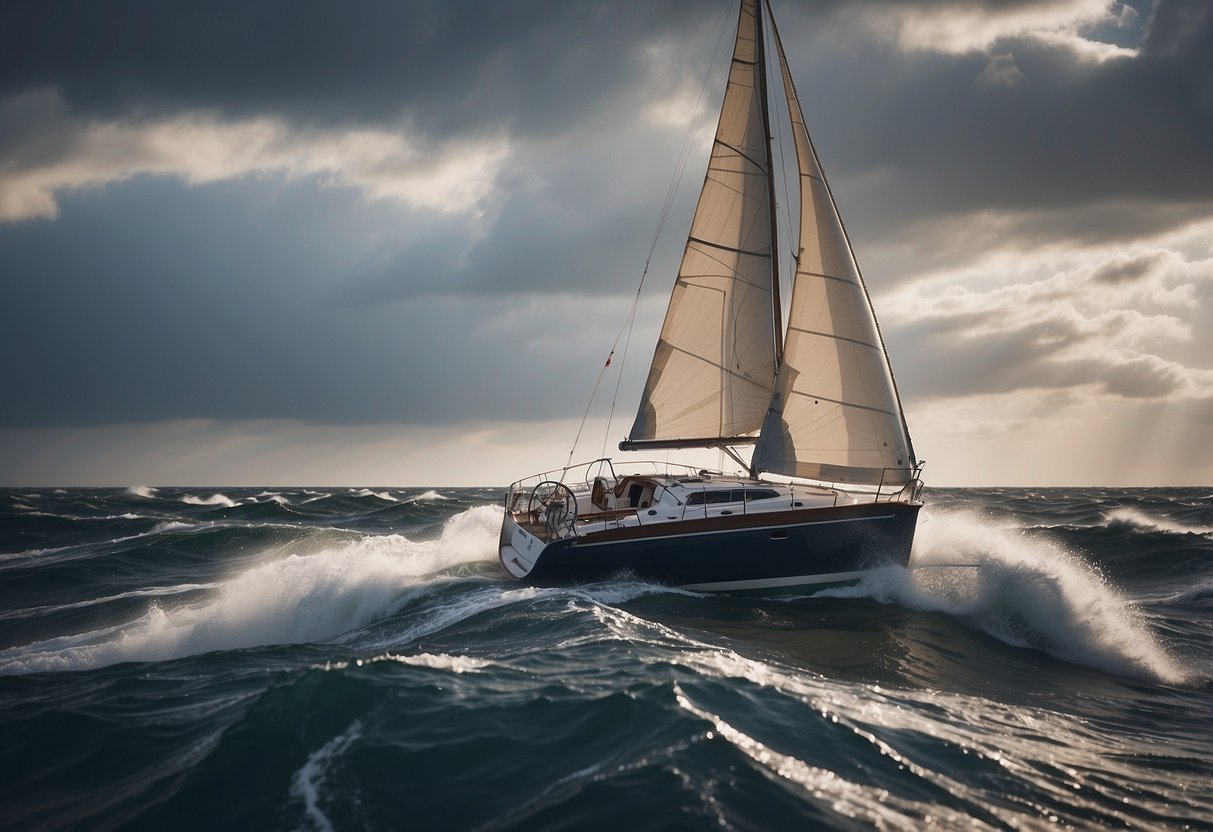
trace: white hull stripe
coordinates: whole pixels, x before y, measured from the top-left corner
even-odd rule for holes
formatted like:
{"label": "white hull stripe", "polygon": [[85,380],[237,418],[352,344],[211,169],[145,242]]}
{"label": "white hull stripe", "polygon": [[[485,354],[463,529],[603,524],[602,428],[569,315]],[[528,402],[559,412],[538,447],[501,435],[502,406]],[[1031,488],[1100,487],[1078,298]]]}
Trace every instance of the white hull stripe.
{"label": "white hull stripe", "polygon": [[731,591],[753,589],[768,589],[799,586],[808,586],[841,582],[859,579],[867,570],[814,575],[790,576],[786,577],[689,584],[679,585],[679,589],[694,591]]}
{"label": "white hull stripe", "polygon": [[716,529],[676,534],[656,534],[650,537],[626,538],[597,542],[577,542],[578,548],[617,545],[623,543],[637,543],[668,540],[678,538],[709,536],[719,536],[727,534],[783,530],[818,525],[873,521],[877,520],[894,519],[895,515],[881,515],[877,516],[815,521],[799,521],[768,526],[740,527],[729,529]]}

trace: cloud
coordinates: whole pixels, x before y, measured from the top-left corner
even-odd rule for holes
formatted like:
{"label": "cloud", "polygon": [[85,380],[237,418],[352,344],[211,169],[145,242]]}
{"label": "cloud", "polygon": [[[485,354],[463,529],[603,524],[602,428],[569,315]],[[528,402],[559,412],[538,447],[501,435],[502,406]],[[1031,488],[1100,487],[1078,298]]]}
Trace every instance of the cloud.
{"label": "cloud", "polygon": [[[980,211],[999,217],[1023,216],[1023,228],[1040,216],[1036,229],[1057,239],[1064,233],[1117,235],[1129,240],[1204,218],[1213,202],[1213,87],[1213,11],[1204,4],[1189,4],[1186,15],[1171,14],[1172,2],[1163,1],[1153,16],[1141,15],[1127,54],[1095,61],[1048,33],[1015,34],[1000,10],[1029,21],[1034,3],[966,4],[932,2],[899,4],[849,3],[836,7],[829,36],[806,35],[807,48],[793,58],[795,73],[809,83],[800,89],[812,130],[851,228],[860,240],[906,233],[907,227]],[[989,49],[907,50],[893,41],[883,49],[860,34],[878,27],[876,20],[973,14],[986,11],[999,34]],[[1048,4],[1068,13],[1107,4]],[[863,63],[849,61],[847,50],[864,54]],[[844,99],[840,90],[862,90],[862,95]]]}
{"label": "cloud", "polygon": [[[530,0],[490,5],[417,0],[343,7],[313,0],[189,8],[145,0],[0,5],[0,221],[0,382],[14,394],[0,402],[0,428],[45,432],[45,452],[81,429],[97,444],[125,429],[134,455],[140,433],[190,445],[184,434],[156,426],[207,424],[189,467],[230,446],[285,471],[291,462],[255,438],[263,433],[324,441],[363,425],[408,425],[420,448],[437,447],[439,425],[502,432],[537,421],[576,419],[629,310],[711,49],[736,16],[730,3]],[[1093,456],[1171,419],[1177,438],[1208,422],[1213,348],[1213,97],[1213,17],[1204,3],[1161,0],[1152,8],[1091,0],[994,2],[851,0],[845,3],[774,3],[806,113],[880,313],[917,443],[986,462],[1006,440],[1037,446],[1022,462],[1085,464],[1054,435]],[[695,154],[651,265],[618,401],[633,402],[660,320],[703,165]],[[1158,438],[1158,457],[1178,471],[1185,455]]]}
{"label": "cloud", "polygon": [[622,4],[591,0],[516,0],[508,4],[452,3],[441,0],[369,0],[354,7],[338,7],[322,0],[267,0],[259,3],[223,2],[187,9],[153,0],[123,0],[104,8],[92,3],[50,0],[44,3],[7,3],[0,7],[0,95],[50,88],[59,90],[71,114],[107,121],[139,111],[148,117],[204,110],[227,122],[262,116],[279,117],[294,127],[357,126],[408,123],[413,135],[475,137],[486,132],[547,133],[598,115],[611,93],[653,81],[643,51],[655,40],[667,38],[671,49],[683,48],[709,27],[713,37],[721,19],[692,0],[664,0],[660,3]]}
{"label": "cloud", "polygon": [[395,199],[413,207],[445,213],[470,211],[489,194],[510,149],[503,138],[428,144],[401,131],[360,129],[292,130],[282,120],[266,117],[227,122],[197,111],[149,120],[86,121],[70,116],[55,92],[41,91],[22,94],[0,104],[0,124],[27,126],[26,136],[8,140],[9,148],[0,150],[0,222],[58,216],[57,193],[67,190],[102,186],[145,174],[173,176],[193,185],[253,175],[284,174],[288,179],[319,175],[327,185],[359,188],[370,199]]}
{"label": "cloud", "polygon": [[878,298],[878,307],[891,339],[909,345],[896,362],[904,387],[921,396],[961,397],[1000,392],[1085,388],[1088,395],[1174,402],[1213,399],[1213,334],[1193,320],[1193,311],[1213,288],[1213,225],[1207,222],[1185,232],[1124,250],[1118,247],[1070,248],[992,256],[966,270],[922,278],[910,286]]}
{"label": "cloud", "polygon": [[626,316],[631,298],[535,294],[506,306],[499,297],[432,293],[400,303],[337,304],[350,274],[404,226],[423,236],[442,227],[386,202],[367,203],[348,189],[315,189],[310,182],[227,181],[189,188],[156,177],[113,185],[103,193],[78,193],[68,197],[58,222],[0,227],[0,249],[9,264],[0,292],[0,372],[9,395],[0,400],[0,426],[109,424],[183,418],[292,419],[324,424],[358,424],[372,422],[445,423],[488,416],[504,420],[568,416],[584,407],[590,384]]}
{"label": "cloud", "polygon": [[1171,252],[1162,250],[1135,252],[1134,254],[1118,253],[1109,261],[1100,264],[1092,271],[1091,278],[1094,282],[1114,285],[1138,281],[1148,277],[1171,261],[1175,255]]}
{"label": "cloud", "polygon": [[976,79],[977,86],[988,87],[1014,87],[1023,82],[1024,76],[1015,63],[1014,55],[1007,53],[1001,53],[991,57],[990,61]]}
{"label": "cloud", "polygon": [[933,50],[955,54],[986,50],[998,41],[1009,37],[1071,35],[1095,24],[1122,20],[1123,4],[1110,0],[1023,0],[1009,2],[991,2],[972,3],[938,2],[891,4],[881,10],[894,27],[899,47],[909,50]]}
{"label": "cloud", "polygon": [[[309,424],[295,420],[239,420],[177,419],[71,429],[51,428],[0,429],[0,484],[34,486],[150,485],[273,486],[503,486],[547,464],[558,468],[566,459],[579,426],[577,419],[537,420],[526,431],[491,421],[471,420],[453,425],[368,424],[354,427]],[[591,442],[581,446],[577,461],[594,458],[601,449]],[[585,434],[601,436],[606,424],[594,419]]]}

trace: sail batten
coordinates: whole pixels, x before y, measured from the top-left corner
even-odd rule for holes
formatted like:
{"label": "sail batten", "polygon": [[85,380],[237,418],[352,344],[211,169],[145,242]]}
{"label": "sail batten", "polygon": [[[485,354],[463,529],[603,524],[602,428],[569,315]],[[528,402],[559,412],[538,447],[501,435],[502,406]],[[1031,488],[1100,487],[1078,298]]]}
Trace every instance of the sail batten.
{"label": "sail batten", "polygon": [[707,240],[700,239],[690,235],[688,242],[693,243],[744,255],[769,258],[772,254],[768,251],[754,250],[750,250]]}

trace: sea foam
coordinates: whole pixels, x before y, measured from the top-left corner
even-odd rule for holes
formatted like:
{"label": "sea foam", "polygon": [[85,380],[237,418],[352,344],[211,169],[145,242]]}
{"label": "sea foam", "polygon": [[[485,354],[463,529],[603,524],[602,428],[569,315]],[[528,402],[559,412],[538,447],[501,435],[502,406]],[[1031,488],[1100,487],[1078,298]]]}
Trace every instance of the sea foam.
{"label": "sea foam", "polygon": [[872,571],[855,586],[824,590],[817,597],[863,597],[920,610],[939,611],[970,620],[987,633],[1009,644],[1039,649],[1072,663],[1122,675],[1176,684],[1189,682],[1189,676],[1150,628],[1147,618],[1093,567],[1055,541],[999,526],[981,516],[965,512],[923,513],[909,568],[887,567]]}
{"label": "sea foam", "polygon": [[200,604],[172,606],[156,602],[139,618],[119,626],[0,651],[0,673],[85,669],[127,661],[158,661],[209,652],[265,645],[324,641],[398,612],[430,575],[462,564],[490,559],[496,555],[495,546],[500,524],[500,509],[483,505],[450,517],[438,540],[412,541],[400,535],[369,536],[313,553],[282,556],[279,548],[248,569],[224,581]]}
{"label": "sea foam", "polygon": [[1213,535],[1213,527],[1207,526],[1196,526],[1179,522],[1167,517],[1161,517],[1133,508],[1123,507],[1112,510],[1106,514],[1106,521],[1110,524],[1121,524],[1147,531],[1180,534]]}
{"label": "sea foam", "polygon": [[217,493],[207,497],[200,497],[192,495],[186,495],[181,500],[184,504],[203,506],[211,506],[234,507],[239,504],[222,493]]}

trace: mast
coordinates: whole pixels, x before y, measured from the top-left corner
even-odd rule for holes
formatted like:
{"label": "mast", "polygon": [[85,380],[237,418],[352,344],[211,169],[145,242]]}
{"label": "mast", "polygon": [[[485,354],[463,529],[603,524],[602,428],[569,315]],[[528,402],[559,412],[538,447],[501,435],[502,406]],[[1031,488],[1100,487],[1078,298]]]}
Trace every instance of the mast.
{"label": "mast", "polygon": [[773,138],[770,126],[770,99],[768,87],[765,36],[764,8],[768,5],[767,0],[758,0],[756,8],[756,52],[758,63],[758,96],[767,150],[766,167],[771,245],[771,285],[775,362],[777,369],[782,359],[783,347],[783,320],[780,295],[780,274],[778,252],[778,230],[774,167]]}

